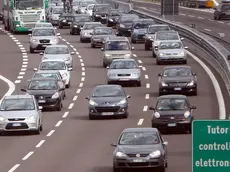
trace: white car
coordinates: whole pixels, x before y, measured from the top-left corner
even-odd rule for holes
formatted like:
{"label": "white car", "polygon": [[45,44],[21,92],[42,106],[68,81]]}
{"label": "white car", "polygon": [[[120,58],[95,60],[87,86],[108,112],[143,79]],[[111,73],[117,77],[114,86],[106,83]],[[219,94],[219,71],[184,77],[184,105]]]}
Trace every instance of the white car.
{"label": "white car", "polygon": [[70,79],[71,75],[70,71],[72,71],[72,68],[68,68],[64,60],[58,59],[60,60],[56,59],[45,59],[47,60],[42,60],[38,68],[34,68],[34,71],[41,71],[50,70],[48,71],[53,70],[53,71],[55,70],[59,71],[62,76],[63,80],[67,89],[68,88],[70,87]]}

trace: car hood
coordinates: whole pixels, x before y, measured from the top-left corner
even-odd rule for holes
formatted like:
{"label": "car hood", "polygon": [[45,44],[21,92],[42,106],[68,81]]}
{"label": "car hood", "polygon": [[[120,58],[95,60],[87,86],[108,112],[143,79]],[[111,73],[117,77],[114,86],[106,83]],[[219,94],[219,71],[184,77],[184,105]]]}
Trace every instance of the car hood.
{"label": "car hood", "polygon": [[93,29],[89,30],[82,30],[81,33],[83,34],[87,33],[88,34],[93,33]]}
{"label": "car hood", "polygon": [[108,74],[129,74],[136,73],[140,73],[140,69],[108,69]]}
{"label": "car hood", "polygon": [[94,35],[93,34],[92,39],[98,39],[105,38],[111,35],[106,34],[108,35]]}
{"label": "car hood", "polygon": [[193,79],[193,77],[163,77],[162,80],[163,81],[166,83],[175,82],[184,82],[188,83],[192,81]]}
{"label": "car hood", "polygon": [[30,38],[33,39],[40,40],[45,39],[51,40],[57,37],[53,36],[34,36]]}
{"label": "car hood", "polygon": [[38,95],[45,95],[43,96],[48,95],[46,96],[50,95],[52,96],[52,95],[57,92],[57,90],[27,90],[28,93],[35,96]]}
{"label": "car hood", "polygon": [[116,51],[105,51],[105,54],[116,55],[120,55],[131,54],[133,53],[129,50],[120,50]]}
{"label": "car hood", "polygon": [[67,54],[50,54],[48,55],[49,54],[45,55],[44,54],[43,59],[66,59],[71,57],[71,55]]}
{"label": "car hood", "polygon": [[176,55],[180,53],[185,53],[185,50],[183,49],[160,49],[159,48],[158,53],[163,53],[167,55]]}
{"label": "car hood", "polygon": [[180,116],[184,115],[185,112],[189,110],[160,110],[162,111],[158,110],[156,111],[159,112],[162,117],[163,115],[166,116],[174,116],[179,115]]}
{"label": "car hood", "polygon": [[122,153],[129,154],[148,154],[152,153],[152,152],[157,150],[161,150],[161,149],[160,145],[156,144],[158,145],[118,145],[117,147],[117,151],[124,152]]}
{"label": "car hood", "polygon": [[137,34],[145,34],[147,31],[146,27],[145,29],[134,29],[134,33]]}
{"label": "car hood", "polygon": [[113,105],[118,103],[122,100],[126,98],[124,97],[91,97],[91,101],[92,100],[98,104],[100,106],[104,106]]}
{"label": "car hood", "polygon": [[30,110],[26,111],[0,111],[0,116],[7,118],[25,118],[30,117],[30,116],[35,114],[36,111],[34,110]]}

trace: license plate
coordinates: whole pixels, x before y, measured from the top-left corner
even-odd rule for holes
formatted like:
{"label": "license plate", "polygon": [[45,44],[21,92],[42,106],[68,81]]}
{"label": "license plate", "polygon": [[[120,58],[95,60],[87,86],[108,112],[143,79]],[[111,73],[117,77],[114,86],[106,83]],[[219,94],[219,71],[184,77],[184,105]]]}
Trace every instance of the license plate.
{"label": "license plate", "polygon": [[176,125],[176,123],[171,123],[173,124],[168,124],[169,127],[175,127]]}
{"label": "license plate", "polygon": [[121,78],[118,80],[123,81],[128,81],[130,79],[126,78]]}
{"label": "license plate", "polygon": [[42,45],[43,47],[47,47],[49,45]]}
{"label": "license plate", "polygon": [[102,115],[114,115],[114,113],[112,112],[103,112]]}
{"label": "license plate", "polygon": [[71,22],[68,22],[68,24],[71,24]]}
{"label": "license plate", "polygon": [[182,88],[174,88],[174,90],[178,91],[182,90]]}
{"label": "license plate", "polygon": [[19,123],[15,123],[11,125],[15,127],[21,126],[21,124]]}
{"label": "license plate", "polygon": [[134,159],[133,162],[145,162],[145,160],[143,159]]}
{"label": "license plate", "polygon": [[39,103],[45,103],[47,101],[43,100],[38,100]]}

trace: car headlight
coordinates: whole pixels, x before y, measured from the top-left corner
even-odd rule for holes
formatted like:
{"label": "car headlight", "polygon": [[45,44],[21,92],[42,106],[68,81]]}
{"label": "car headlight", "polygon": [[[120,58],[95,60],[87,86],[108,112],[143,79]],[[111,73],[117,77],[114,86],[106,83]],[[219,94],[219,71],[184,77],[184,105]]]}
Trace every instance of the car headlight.
{"label": "car headlight", "polygon": [[152,37],[150,36],[146,37],[149,39],[152,39]]}
{"label": "car headlight", "polygon": [[162,81],[161,84],[163,86],[168,86],[168,84],[166,84],[166,83]]}
{"label": "car headlight", "polygon": [[53,95],[51,98],[53,99],[57,99],[59,97],[59,93],[57,92],[54,94]]}
{"label": "car headlight", "polygon": [[155,118],[160,118],[160,113],[159,112],[155,112],[154,114]]}
{"label": "car headlight", "polygon": [[32,42],[38,42],[38,40],[36,39],[32,39]]}
{"label": "car headlight", "polygon": [[158,150],[155,151],[149,154],[149,157],[153,158],[157,158],[161,156],[161,152]]}
{"label": "car headlight", "polygon": [[131,76],[135,77],[139,77],[141,75],[138,73],[132,73]]}
{"label": "car headlight", "polygon": [[187,118],[190,116],[190,112],[188,111],[187,110],[184,114],[184,117]]}
{"label": "car headlight", "polygon": [[77,28],[79,26],[75,25],[73,27]]}
{"label": "car headlight", "polygon": [[89,104],[93,106],[99,105],[97,103],[92,100],[91,101],[90,99]]}
{"label": "car headlight", "polygon": [[109,19],[110,22],[113,22],[113,19]]}
{"label": "car headlight", "polygon": [[20,27],[20,25],[18,24],[16,24],[16,27]]}
{"label": "car headlight", "polygon": [[34,115],[27,118],[29,119],[27,120],[35,122],[36,121],[36,117]]}
{"label": "car headlight", "polygon": [[101,16],[97,14],[94,16],[98,17]]}
{"label": "car headlight", "polygon": [[66,22],[66,20],[62,20],[62,22]]}
{"label": "car headlight", "polygon": [[53,42],[57,42],[59,40],[56,38],[51,41]]}
{"label": "car headlight", "polygon": [[111,57],[113,55],[107,54],[105,54],[105,57]]}
{"label": "car headlight", "polygon": [[121,152],[116,152],[116,157],[121,158],[122,157],[126,157],[127,155]]}
{"label": "car headlight", "polygon": [[181,56],[184,56],[185,54],[186,53],[182,52],[178,54]]}
{"label": "car headlight", "polygon": [[131,54],[125,54],[125,58],[130,58],[131,56]]}
{"label": "car headlight", "polygon": [[192,86],[196,83],[193,81],[191,81],[191,82],[186,85],[188,86]]}
{"label": "car headlight", "polygon": [[6,121],[6,118],[5,118],[1,116],[0,117],[0,122]]}
{"label": "car headlight", "polygon": [[159,56],[163,56],[165,54],[161,53],[160,52]]}
{"label": "car headlight", "polygon": [[122,28],[124,28],[126,27],[122,24],[120,24],[121,29]]}
{"label": "car headlight", "polygon": [[108,76],[111,77],[116,77],[118,75],[114,73],[109,73]]}
{"label": "car headlight", "polygon": [[85,36],[89,35],[89,33],[85,32],[84,35]]}
{"label": "car headlight", "polygon": [[66,61],[70,61],[70,57],[68,57],[67,56]]}
{"label": "car headlight", "polygon": [[118,103],[118,105],[122,105],[128,102],[126,101],[128,100],[124,99],[122,100]]}

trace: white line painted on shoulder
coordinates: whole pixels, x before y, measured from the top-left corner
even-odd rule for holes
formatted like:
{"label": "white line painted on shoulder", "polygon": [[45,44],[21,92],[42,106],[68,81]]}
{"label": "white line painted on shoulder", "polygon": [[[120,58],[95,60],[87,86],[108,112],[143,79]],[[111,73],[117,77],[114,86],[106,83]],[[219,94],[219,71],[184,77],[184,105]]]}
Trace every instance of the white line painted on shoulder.
{"label": "white line painted on shoulder", "polygon": [[73,101],[76,101],[78,97],[76,94],[73,98]]}
{"label": "white line painted on shoulder", "polygon": [[145,79],[149,79],[148,75],[145,75]]}
{"label": "white line painted on shoulder", "polygon": [[66,118],[68,116],[69,112],[65,112],[62,117],[62,118]]}
{"label": "white line painted on shoulder", "polygon": [[145,99],[149,99],[150,97],[149,93],[148,95],[147,93],[145,96]]}
{"label": "white line painted on shoulder", "polygon": [[54,130],[52,130],[45,136],[49,137],[56,131]]}
{"label": "white line painted on shoulder", "polygon": [[32,151],[30,152],[26,155],[26,156],[22,158],[22,160],[26,160],[35,152]]}
{"label": "white line painted on shoulder", "polygon": [[77,89],[76,93],[79,94],[81,91],[81,89]]}
{"label": "white line painted on shoulder", "polygon": [[45,141],[46,140],[42,140],[34,147],[38,148],[42,146]]}
{"label": "white line painted on shoulder", "polygon": [[69,107],[68,108],[68,109],[72,109],[74,105],[74,103],[70,103]]}
{"label": "white line painted on shoulder", "polygon": [[61,120],[60,120],[56,123],[55,127],[59,127],[61,125],[63,121]]}
{"label": "white line painted on shoulder", "polygon": [[14,172],[20,165],[21,164],[17,164],[11,168],[8,172]]}
{"label": "white line painted on shoulder", "polygon": [[148,106],[144,106],[143,109],[144,112],[148,110]]}
{"label": "white line painted on shoulder", "polygon": [[150,88],[150,84],[148,83],[146,83],[146,88]]}
{"label": "white line painted on shoulder", "polygon": [[139,119],[138,123],[136,124],[139,126],[143,124],[144,119]]}

